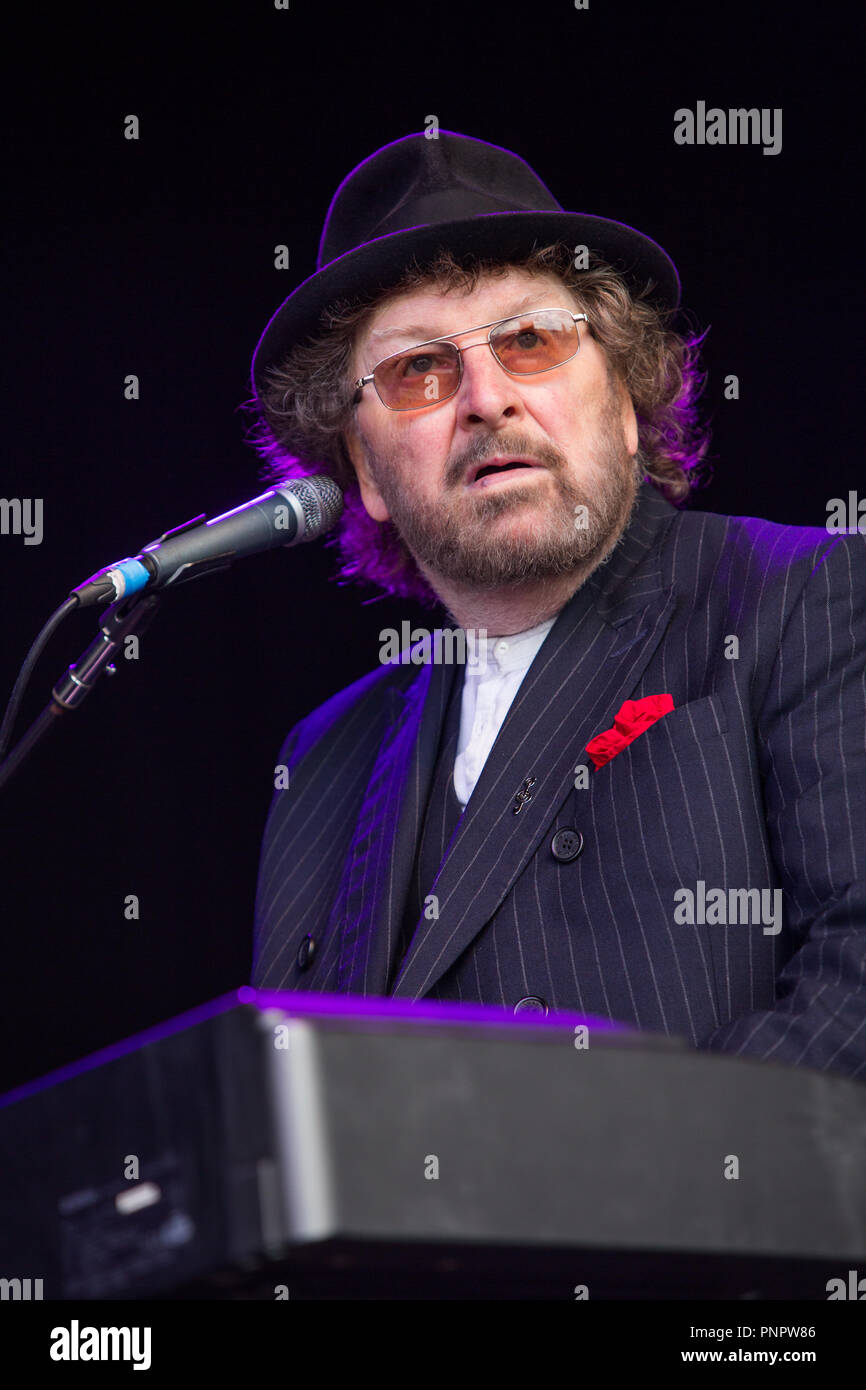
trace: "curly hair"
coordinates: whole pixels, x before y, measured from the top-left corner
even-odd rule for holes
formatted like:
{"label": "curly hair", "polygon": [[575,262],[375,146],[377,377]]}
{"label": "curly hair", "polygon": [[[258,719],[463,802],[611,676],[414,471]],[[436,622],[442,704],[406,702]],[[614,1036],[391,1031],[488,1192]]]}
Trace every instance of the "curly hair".
{"label": "curly hair", "polygon": [[682,506],[703,480],[701,467],[709,444],[709,430],[699,421],[697,403],[707,378],[699,363],[699,350],[705,334],[678,334],[668,326],[672,314],[653,305],[651,283],[633,295],[622,276],[601,259],[590,254],[588,269],[576,269],[572,247],[556,244],[537,249],[522,259],[505,261],[441,251],[434,259],[412,264],[390,289],[334,303],[322,314],[322,330],[317,337],[295,346],[279,364],[268,371],[260,399],[246,402],[244,408],[256,417],[246,437],[264,460],[261,480],[272,485],[320,472],[332,476],[344,492],[345,510],[331,544],[339,547],[341,582],[357,581],[431,607],[439,602],[392,522],[374,522],[363,506],[357,479],[342,438],[357,403],[351,369],[355,346],[376,309],[389,297],[431,286],[469,294],[483,277],[503,276],[511,269],[558,276],[589,318],[593,336],[606,354],[608,370],[623,382],[631,398],[638,423],[638,467],[673,504]]}

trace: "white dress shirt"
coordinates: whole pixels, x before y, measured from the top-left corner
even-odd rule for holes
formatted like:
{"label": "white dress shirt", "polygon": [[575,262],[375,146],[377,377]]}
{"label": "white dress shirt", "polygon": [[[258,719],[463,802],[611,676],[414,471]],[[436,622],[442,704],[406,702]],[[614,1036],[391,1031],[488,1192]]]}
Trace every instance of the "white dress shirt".
{"label": "white dress shirt", "polygon": [[555,619],[551,619],[525,632],[500,638],[476,638],[477,666],[468,661],[465,669],[458,748],[454,769],[454,785],[458,799],[463,807],[468,802],[509,708],[524,677]]}

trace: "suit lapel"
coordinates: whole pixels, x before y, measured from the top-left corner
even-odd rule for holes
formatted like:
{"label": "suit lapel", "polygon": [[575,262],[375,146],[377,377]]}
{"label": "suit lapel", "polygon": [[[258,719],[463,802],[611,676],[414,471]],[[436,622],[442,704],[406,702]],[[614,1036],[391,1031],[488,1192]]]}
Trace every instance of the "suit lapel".
{"label": "suit lapel", "polygon": [[[429,992],[491,918],[539,846],[542,837],[573,788],[576,764],[592,766],[584,747],[593,736],[611,725],[618,707],[632,695],[672,616],[676,590],[663,584],[659,566],[661,536],[677,512],[650,484],[643,485],[631,522],[609,560],[593,574],[561,612],[519,688],[458,827],[441,870],[430,890],[438,899],[438,919],[419,921],[392,992],[395,997],[420,998]],[[518,793],[527,779],[535,778],[518,814],[513,813]]]}
{"label": "suit lapel", "polygon": [[427,663],[407,689],[393,687],[388,691],[387,727],[363,800],[349,855],[337,909],[341,935],[337,988],[341,993],[385,994],[393,949],[398,934],[434,766],[442,722],[455,675],[455,667]]}

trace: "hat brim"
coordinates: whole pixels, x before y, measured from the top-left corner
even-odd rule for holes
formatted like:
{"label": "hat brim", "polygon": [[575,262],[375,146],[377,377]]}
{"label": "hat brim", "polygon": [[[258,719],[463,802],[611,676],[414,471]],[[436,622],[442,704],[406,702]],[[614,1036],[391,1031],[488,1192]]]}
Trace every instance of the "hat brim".
{"label": "hat brim", "polygon": [[352,249],[304,281],[287,297],[268,323],[253,355],[252,380],[257,397],[263,392],[267,370],[279,363],[295,345],[321,331],[321,311],[337,300],[386,290],[397,282],[410,262],[429,258],[444,246],[457,254],[493,255],[503,259],[529,254],[534,247],[564,241],[576,247],[584,245],[618,269],[634,292],[646,292],[659,307],[675,311],[680,301],[680,283],[675,266],[665,251],[653,240],[627,225],[596,216],[559,211],[527,211],[483,214],[450,222],[429,224],[395,232]]}

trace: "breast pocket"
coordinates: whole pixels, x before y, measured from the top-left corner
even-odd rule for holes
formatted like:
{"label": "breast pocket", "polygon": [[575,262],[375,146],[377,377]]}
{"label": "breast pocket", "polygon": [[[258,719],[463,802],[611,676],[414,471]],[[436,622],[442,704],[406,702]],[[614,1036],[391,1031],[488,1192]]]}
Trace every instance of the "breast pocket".
{"label": "breast pocket", "polygon": [[714,753],[719,753],[719,741],[723,739],[729,727],[724,703],[720,696],[713,695],[689,703],[671,712],[669,728],[663,731],[657,743],[660,747],[663,740],[667,743],[668,754],[680,756],[684,759],[699,755],[703,747]]}
{"label": "breast pocket", "polygon": [[704,752],[709,758],[721,752],[721,742],[728,728],[726,711],[721,697],[712,695],[688,703],[670,712],[648,728],[604,767],[596,770],[596,778],[609,769],[613,776],[624,772],[626,767],[641,767],[650,762],[664,762],[668,769],[678,761],[701,761]]}
{"label": "breast pocket", "polygon": [[593,824],[601,846],[614,840],[620,843],[634,873],[642,866],[648,875],[681,883],[702,867],[720,872],[731,869],[730,858],[739,860],[741,852],[727,853],[729,821],[735,806],[740,775],[733,765],[727,743],[728,721],[722,698],[713,695],[685,704],[656,722],[603,767],[590,774],[590,799]]}

